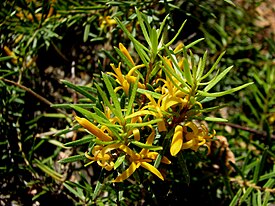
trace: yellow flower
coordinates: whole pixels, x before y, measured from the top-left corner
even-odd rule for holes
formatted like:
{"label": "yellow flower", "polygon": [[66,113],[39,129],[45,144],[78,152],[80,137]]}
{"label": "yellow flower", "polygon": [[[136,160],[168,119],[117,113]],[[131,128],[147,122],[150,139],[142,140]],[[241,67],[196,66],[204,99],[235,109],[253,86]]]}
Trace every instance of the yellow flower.
{"label": "yellow flower", "polygon": [[15,65],[16,64],[19,62],[17,60],[18,58],[13,51],[12,51],[6,46],[4,46],[4,50],[8,56],[12,57],[12,61]]}
{"label": "yellow flower", "polygon": [[[176,156],[179,151],[182,150],[187,149],[191,149],[195,151],[197,151],[199,147],[203,145],[207,146],[208,150],[208,154],[210,151],[210,147],[206,144],[205,144],[207,140],[215,136],[215,129],[212,135],[207,134],[209,133],[209,132],[207,128],[203,125],[200,126],[200,128],[195,124],[192,122],[187,122],[184,126],[178,125],[176,126],[171,145],[170,150],[171,155]],[[192,131],[190,133],[187,129],[188,126]]]}
{"label": "yellow flower", "polygon": [[130,62],[134,65],[136,64],[134,62],[128,51],[122,43],[119,43],[119,48],[120,50]]}
{"label": "yellow flower", "polygon": [[99,19],[100,23],[100,28],[103,29],[107,27],[110,27],[116,24],[116,21],[109,16],[104,16],[106,17],[101,16]]}
{"label": "yellow flower", "polygon": [[[140,167],[140,166],[148,170],[154,174],[162,180],[164,180],[163,176],[162,175],[157,168],[148,163],[151,162],[157,158],[158,154],[157,152],[150,152],[149,149],[142,149],[140,153],[136,153],[127,146],[122,144],[118,148],[126,153],[126,154],[130,156],[129,161],[130,159],[131,163],[128,169],[127,169],[118,176],[113,182],[121,182],[128,178],[134,173],[136,169]],[[153,131],[149,136],[146,142],[146,144],[151,145],[155,136],[155,135]],[[161,161],[162,162],[168,164],[172,163],[165,157],[163,157]]]}
{"label": "yellow flower", "polygon": [[170,150],[170,152],[172,156],[176,156],[179,151],[181,150],[183,142],[183,136],[182,138],[183,132],[183,127],[181,125],[177,125],[175,129],[174,135],[173,136],[171,145]]}
{"label": "yellow flower", "polygon": [[173,84],[169,78],[165,79],[167,80],[161,79],[158,80],[161,81],[165,84],[161,87],[162,97],[160,98],[161,102],[161,109],[165,111],[166,111],[171,107],[178,105],[180,106],[180,111],[183,107],[187,107],[189,98],[189,96],[177,88],[174,84],[175,83],[177,83],[179,87],[180,85],[176,79],[174,77],[173,79],[174,83]]}
{"label": "yellow flower", "polygon": [[86,152],[85,153],[86,158],[87,158],[93,161],[89,163],[88,164],[92,163],[96,161],[98,165],[105,169],[109,171],[113,169],[114,165],[113,159],[112,155],[107,153],[103,153],[101,152],[104,147],[99,145],[95,145],[92,151],[93,157],[91,156]]}
{"label": "yellow flower", "polygon": [[75,116],[75,118],[80,125],[82,126],[94,135],[100,140],[103,141],[112,141],[112,137],[111,137],[103,132],[103,131],[96,126],[92,123],[86,119],[85,118],[81,118],[77,116]]}
{"label": "yellow flower", "polygon": [[[151,115],[157,118],[157,119],[161,119],[163,120],[157,123],[158,127],[158,129],[161,133],[163,131],[167,131],[167,130],[164,119],[163,114],[161,110],[160,104],[160,100],[159,99],[158,104],[154,99],[149,93],[145,93],[145,94],[150,101],[147,105],[143,107],[138,111],[126,117],[126,119],[131,118],[138,116]],[[150,109],[152,110],[147,110]]]}
{"label": "yellow flower", "polygon": [[[115,88],[115,92],[116,92],[120,89],[123,89],[124,93],[125,92],[127,96],[129,93],[130,84],[135,82],[137,78],[134,74],[135,70],[146,66],[143,64],[135,66],[130,70],[126,76],[123,75],[121,71],[121,64],[120,62],[117,68],[116,68],[114,64],[111,64],[111,66],[115,73],[109,72],[107,73],[115,77],[117,82],[121,85]],[[138,87],[144,89],[145,87],[145,85],[139,82],[138,83]]]}

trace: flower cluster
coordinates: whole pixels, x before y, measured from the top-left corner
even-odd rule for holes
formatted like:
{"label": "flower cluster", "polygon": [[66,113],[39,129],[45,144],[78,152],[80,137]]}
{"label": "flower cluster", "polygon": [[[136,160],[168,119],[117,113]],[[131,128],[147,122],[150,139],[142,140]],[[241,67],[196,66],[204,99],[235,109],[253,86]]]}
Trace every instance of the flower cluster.
{"label": "flower cluster", "polygon": [[[212,111],[221,107],[203,108],[202,103],[244,88],[253,83],[249,83],[224,91],[208,93],[232,68],[232,65],[220,73],[218,69],[214,76],[212,73],[216,68],[225,52],[221,54],[211,68],[205,73],[207,58],[207,51],[202,58],[196,59],[191,51],[189,56],[187,50],[203,39],[198,40],[187,45],[179,44],[174,50],[170,47],[181,31],[185,22],[182,25],[174,38],[166,44],[163,43],[163,30],[167,16],[158,29],[152,27],[143,14],[136,10],[139,24],[145,40],[148,45],[147,47],[136,39],[119,19],[115,19],[118,25],[129,38],[137,53],[140,61],[134,61],[126,47],[121,43],[115,49],[125,64],[111,64],[112,72],[102,73],[104,86],[94,83],[99,97],[95,98],[81,88],[77,88],[85,96],[96,102],[92,112],[76,105],[70,106],[86,118],[75,117],[76,121],[92,135],[92,142],[89,149],[85,154],[86,158],[90,160],[88,164],[96,162],[100,166],[109,171],[116,170],[119,174],[112,182],[120,182],[130,177],[141,166],[163,180],[164,177],[158,168],[161,162],[167,164],[171,163],[167,156],[178,156],[182,150],[192,150],[196,152],[203,146],[210,152],[208,141],[215,136],[215,131],[209,132],[203,121],[227,121],[224,119],[204,116],[203,113]],[[109,18],[104,19],[105,24],[114,24]],[[203,81],[212,75],[212,78],[207,82]],[[179,155],[180,161],[183,155]]]}
{"label": "flower cluster", "polygon": [[[174,134],[171,138],[170,152],[172,156],[176,156],[180,150],[189,149],[197,151],[199,147],[205,145],[206,141],[214,136],[214,134],[210,135],[207,128],[203,125],[197,126],[191,119],[200,113],[189,112],[196,107],[203,108],[199,102],[193,101],[188,88],[184,85],[176,78],[168,73],[162,76],[163,71],[160,69],[158,78],[152,80],[151,92],[139,76],[145,64],[137,65],[136,66],[131,56],[123,44],[119,44],[119,48],[122,54],[131,62],[132,66],[125,76],[121,70],[121,62],[117,68],[114,64],[110,64],[114,72],[107,73],[111,76],[104,75],[104,79],[108,89],[112,89],[108,79],[114,77],[117,85],[110,94],[115,106],[114,109],[109,101],[104,107],[104,112],[105,120],[96,125],[85,118],[75,117],[76,121],[86,129],[90,133],[96,137],[95,141],[95,145],[90,152],[86,152],[85,155],[92,163],[96,161],[99,166],[109,171],[116,170],[124,161],[128,167],[112,181],[116,182],[120,182],[128,178],[140,166],[150,171],[162,180],[164,179],[158,168],[149,163],[155,161],[160,155],[162,163],[170,164],[168,158],[159,154],[156,150],[162,150],[163,146],[153,145],[154,143],[159,144],[162,140],[156,140],[156,133],[164,134],[172,130]],[[141,103],[139,104],[125,105],[129,108],[122,109],[116,102],[120,102],[117,97],[120,90],[131,100]],[[169,70],[176,72],[170,59],[163,57],[164,67],[169,67]],[[137,91],[143,91],[137,95],[132,93]],[[177,66],[183,69],[182,62]]]}

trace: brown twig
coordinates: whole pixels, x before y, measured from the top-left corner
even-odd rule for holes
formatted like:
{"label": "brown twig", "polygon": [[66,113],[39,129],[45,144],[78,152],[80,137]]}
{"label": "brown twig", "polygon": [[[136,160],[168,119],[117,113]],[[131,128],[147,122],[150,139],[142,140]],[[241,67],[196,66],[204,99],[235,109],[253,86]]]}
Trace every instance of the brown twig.
{"label": "brown twig", "polygon": [[263,191],[265,192],[269,192],[275,194],[275,189],[273,188],[262,187],[255,184],[256,183],[251,183],[250,181],[242,180],[243,179],[236,177],[238,178],[231,177],[230,180],[231,182],[235,182],[237,183],[242,187],[251,187],[257,190]]}
{"label": "brown twig", "polygon": [[[243,126],[236,124],[224,122],[218,122],[218,124],[232,127],[238,129],[252,133],[257,134],[257,135],[266,137],[268,135],[267,132],[263,131],[258,131],[258,130]],[[275,135],[270,134],[272,135],[269,136],[273,139],[275,139]]]}
{"label": "brown twig", "polygon": [[[48,100],[35,92],[32,90],[23,85],[18,83],[11,80],[6,79],[4,78],[0,78],[0,80],[5,81],[3,82],[9,83],[18,87],[26,91],[38,99],[42,102],[50,106],[51,106],[54,104]],[[64,111],[58,108],[56,108],[57,111],[67,116],[68,114]]]}

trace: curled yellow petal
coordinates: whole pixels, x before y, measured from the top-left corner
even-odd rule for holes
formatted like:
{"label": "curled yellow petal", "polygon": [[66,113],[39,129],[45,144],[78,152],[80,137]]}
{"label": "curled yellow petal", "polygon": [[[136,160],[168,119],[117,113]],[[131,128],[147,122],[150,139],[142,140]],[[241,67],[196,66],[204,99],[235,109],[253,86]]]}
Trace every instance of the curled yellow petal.
{"label": "curled yellow petal", "polygon": [[112,139],[112,138],[99,129],[99,128],[86,119],[85,118],[81,118],[77,116],[75,116],[75,118],[80,125],[82,126],[97,137],[101,140],[104,141],[111,141]]}
{"label": "curled yellow petal", "polygon": [[174,50],[175,53],[183,48],[184,45],[181,41],[176,47]]}
{"label": "curled yellow petal", "polygon": [[176,156],[179,151],[181,150],[183,143],[183,139],[182,135],[183,131],[183,127],[181,125],[177,125],[175,129],[175,130],[172,141],[170,149],[170,152],[172,156]]}
{"label": "curled yellow petal", "polygon": [[163,156],[161,160],[162,163],[167,164],[171,164],[171,162],[167,157]]}
{"label": "curled yellow petal", "polygon": [[157,123],[159,132],[167,131],[167,129],[164,121],[161,121]]}
{"label": "curled yellow petal", "polygon": [[119,43],[119,48],[120,50],[130,62],[134,65],[136,64],[134,62],[128,51],[122,43]]}
{"label": "curled yellow petal", "polygon": [[13,51],[12,51],[6,46],[4,46],[4,50],[8,56],[9,56],[13,57],[12,62],[15,64],[17,64],[17,58],[18,58]]}
{"label": "curled yellow petal", "polygon": [[138,165],[134,162],[132,162],[128,169],[127,169],[122,173],[114,180],[112,181],[115,182],[121,182],[130,177],[139,166],[139,163]]}
{"label": "curled yellow petal", "polygon": [[135,158],[137,154],[131,149],[127,146],[122,144],[120,144],[119,147],[120,149],[130,156],[134,158],[134,156]]}
{"label": "curled yellow petal", "polygon": [[198,126],[192,122],[189,122],[184,125],[187,126],[193,130],[193,132],[195,135],[198,134],[199,130],[198,131]]}
{"label": "curled yellow petal", "polygon": [[188,149],[194,146],[195,144],[194,145],[195,141],[196,140],[192,139],[182,144],[182,149]]}
{"label": "curled yellow petal", "polygon": [[173,68],[172,65],[171,59],[170,61],[167,57],[164,57],[164,60],[169,67],[172,68]]}
{"label": "curled yellow petal", "polygon": [[111,26],[116,24],[117,22],[109,16],[108,16],[105,18],[108,25]]}
{"label": "curled yellow petal", "polygon": [[140,162],[141,166],[148,170],[157,176],[162,180],[164,180],[163,176],[162,175],[157,168],[156,168],[150,164],[146,162],[141,162],[141,164]]}
{"label": "curled yellow petal", "polygon": [[[148,152],[148,155],[147,153],[146,158],[151,158],[149,159],[155,160],[159,154],[156,152]],[[167,157],[163,156],[161,160],[161,162],[166,164],[170,164],[171,162]]]}
{"label": "curled yellow petal", "polygon": [[138,69],[145,67],[145,64],[141,64],[136,66],[135,66],[128,72],[128,76],[132,76],[134,72]]}
{"label": "curled yellow petal", "polygon": [[135,128],[134,128],[132,132],[134,136],[134,139],[137,141],[141,140],[140,139],[140,134],[139,129]]}

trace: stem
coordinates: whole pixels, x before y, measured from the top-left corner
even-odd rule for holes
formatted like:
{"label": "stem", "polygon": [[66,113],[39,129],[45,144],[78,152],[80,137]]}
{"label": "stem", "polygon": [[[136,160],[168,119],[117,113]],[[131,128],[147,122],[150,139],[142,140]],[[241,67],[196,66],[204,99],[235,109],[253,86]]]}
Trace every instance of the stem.
{"label": "stem", "polygon": [[[265,137],[268,135],[267,132],[263,131],[258,131],[258,130],[247,127],[241,126],[236,124],[224,122],[217,122],[217,124],[229,126],[234,128],[239,129],[252,133]],[[275,135],[271,135],[271,138],[274,139],[275,139]]]}
{"label": "stem", "polygon": [[[34,96],[42,102],[50,106],[53,104],[53,103],[48,100],[25,86],[11,80],[6,79],[4,78],[0,78],[0,80],[5,81],[3,82],[9,83],[18,87],[28,92],[32,95]],[[58,108],[56,108],[57,111],[67,116],[67,113],[64,111]]]}

